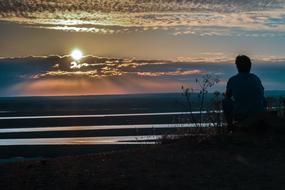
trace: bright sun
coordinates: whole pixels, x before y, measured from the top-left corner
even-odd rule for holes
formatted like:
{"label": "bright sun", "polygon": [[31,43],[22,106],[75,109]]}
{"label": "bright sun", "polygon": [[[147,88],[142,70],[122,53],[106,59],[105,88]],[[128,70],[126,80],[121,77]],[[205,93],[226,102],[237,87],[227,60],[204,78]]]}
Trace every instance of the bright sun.
{"label": "bright sun", "polygon": [[78,49],[74,49],[71,54],[71,56],[74,60],[78,61],[83,57],[83,53]]}

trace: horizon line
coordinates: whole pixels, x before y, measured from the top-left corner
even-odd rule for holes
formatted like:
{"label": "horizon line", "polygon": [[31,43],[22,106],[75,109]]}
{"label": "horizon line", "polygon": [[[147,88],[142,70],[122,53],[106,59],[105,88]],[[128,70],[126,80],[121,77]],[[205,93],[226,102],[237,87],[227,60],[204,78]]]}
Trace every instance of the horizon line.
{"label": "horizon line", "polygon": [[[137,93],[123,93],[105,94],[81,94],[75,95],[10,95],[4,96],[0,95],[0,98],[26,98],[31,97],[29,98],[53,97],[84,97],[101,96],[118,96],[135,95],[151,95],[168,94],[180,94],[183,92],[170,91],[168,92],[157,92]],[[266,90],[263,92],[284,92],[285,95],[285,89],[276,90],[272,89],[268,89],[270,90]],[[218,90],[214,90],[212,91],[208,91],[208,93],[212,93],[217,92],[224,93]],[[195,91],[192,93],[200,93]]]}

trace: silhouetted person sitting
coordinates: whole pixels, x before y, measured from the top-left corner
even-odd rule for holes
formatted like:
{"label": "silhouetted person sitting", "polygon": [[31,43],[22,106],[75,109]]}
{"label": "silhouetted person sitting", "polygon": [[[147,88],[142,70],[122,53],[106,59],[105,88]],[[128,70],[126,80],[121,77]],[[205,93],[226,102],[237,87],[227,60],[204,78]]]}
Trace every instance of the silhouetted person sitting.
{"label": "silhouetted person sitting", "polygon": [[231,128],[234,121],[240,122],[250,117],[253,117],[261,113],[265,112],[266,106],[264,95],[264,88],[259,78],[255,74],[250,73],[251,67],[251,62],[250,58],[244,55],[241,55],[236,57],[236,62],[235,62],[238,72],[239,73],[233,76],[228,80],[226,89],[225,98],[223,101],[224,114],[226,118],[229,128]]}

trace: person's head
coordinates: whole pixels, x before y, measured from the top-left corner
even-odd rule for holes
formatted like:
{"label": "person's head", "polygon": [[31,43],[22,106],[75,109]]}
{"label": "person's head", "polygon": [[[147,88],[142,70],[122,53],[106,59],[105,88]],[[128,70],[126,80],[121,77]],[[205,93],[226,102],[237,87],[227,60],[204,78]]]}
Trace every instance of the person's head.
{"label": "person's head", "polygon": [[236,57],[236,61],[235,63],[239,73],[249,73],[251,69],[251,63],[252,65],[250,58],[248,56],[244,55],[240,55]]}

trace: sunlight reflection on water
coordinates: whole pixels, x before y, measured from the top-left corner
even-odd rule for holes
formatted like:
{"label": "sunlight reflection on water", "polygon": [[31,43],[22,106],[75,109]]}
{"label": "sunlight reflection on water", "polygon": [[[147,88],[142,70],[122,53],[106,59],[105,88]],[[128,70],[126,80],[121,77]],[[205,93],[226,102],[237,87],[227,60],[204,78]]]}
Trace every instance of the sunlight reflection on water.
{"label": "sunlight reflection on water", "polygon": [[[86,115],[59,115],[41,116],[16,116],[4,117],[0,117],[0,120],[6,120],[25,119],[48,119],[67,118],[89,118],[108,117],[117,117],[136,116],[152,116],[171,115],[181,115],[194,114],[198,114],[201,112],[195,111],[191,112],[171,112],[153,113],[143,113],[125,114],[104,114]],[[207,111],[203,111],[200,113],[204,114],[208,113]],[[214,111],[217,113],[222,113],[222,111]]]}
{"label": "sunlight reflection on water", "polygon": [[[26,128],[0,128],[0,133],[17,133],[22,132],[20,133],[27,132],[42,132],[61,131],[83,131],[94,130],[98,130],[125,129],[134,129],[153,128],[181,128],[196,127],[196,124],[143,124],[139,125],[108,125],[88,126],[79,126],[59,127],[46,127]],[[205,123],[201,124],[201,127],[208,127],[212,124],[208,123]]]}
{"label": "sunlight reflection on water", "polygon": [[[89,137],[72,137],[50,138],[24,138],[25,133],[34,132],[49,132],[72,131],[80,131],[103,130],[108,130],[143,129],[171,129],[188,128],[197,127],[197,124],[189,123],[173,123],[171,124],[147,124],[125,125],[109,125],[75,126],[65,126],[43,127],[11,128],[0,128],[0,134],[4,135],[10,133],[18,133],[22,135],[19,139],[0,139],[0,146],[23,145],[106,145],[129,144],[155,144],[157,140],[161,138],[161,135],[155,135],[135,136],[138,134],[132,134],[133,136],[127,136]],[[110,117],[138,116],[170,115],[185,114],[189,114],[189,112],[170,112],[166,113],[146,113],[124,114],[117,114],[95,115],[67,115],[45,116],[26,116],[4,117],[0,117],[0,120],[6,120],[29,119],[38,119],[69,118],[77,118]],[[203,123],[198,125],[201,127],[209,127],[214,123]]]}
{"label": "sunlight reflection on water", "polygon": [[112,145],[133,144],[155,144],[155,140],[157,140],[162,137],[160,136],[162,135],[154,135],[150,136],[130,136],[108,137],[93,137],[61,138],[43,138],[21,139],[0,139],[0,146],[21,145],[86,145],[90,144],[95,145],[108,145],[108,144]]}

